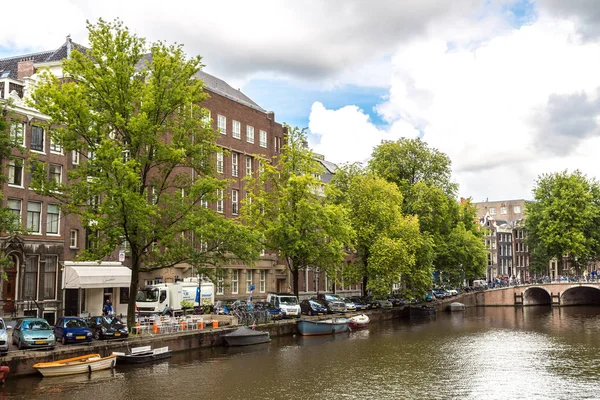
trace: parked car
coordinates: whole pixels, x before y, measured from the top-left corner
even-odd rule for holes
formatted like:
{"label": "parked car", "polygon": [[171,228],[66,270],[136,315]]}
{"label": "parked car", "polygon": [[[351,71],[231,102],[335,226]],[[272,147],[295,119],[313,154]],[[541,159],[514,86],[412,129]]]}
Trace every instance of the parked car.
{"label": "parked car", "polygon": [[63,317],[59,317],[54,327],[54,331],[57,341],[61,340],[62,344],[86,342],[92,342],[92,332],[85,321],[81,318],[72,316],[65,316]]}
{"label": "parked car", "polygon": [[444,290],[440,289],[434,289],[433,288],[432,293],[437,299],[442,299],[448,297],[448,295]]}
{"label": "parked car", "polygon": [[322,304],[315,300],[303,300],[300,302],[301,312],[302,314],[311,315],[322,315],[328,312],[327,308]]}
{"label": "parked car", "polygon": [[7,327],[3,319],[1,317],[0,319],[0,356],[3,356],[7,355],[9,346],[9,341],[8,336]]}
{"label": "parked car", "polygon": [[278,320],[283,318],[281,311],[278,307],[276,307],[271,303],[264,301],[258,301],[260,302],[255,302],[253,305],[254,308],[260,310],[265,310],[269,311],[271,319],[274,320]]}
{"label": "parked car", "polygon": [[376,302],[379,308],[392,308],[393,306],[392,302],[390,300],[384,299],[375,299],[374,301]]}
{"label": "parked car", "polygon": [[13,330],[12,339],[12,343],[18,347],[18,349],[31,348],[54,348],[56,344],[56,339],[52,328],[46,320],[41,318],[24,318],[19,320]]}
{"label": "parked car", "polygon": [[354,303],[356,311],[365,310],[371,308],[369,304],[360,297],[351,297],[350,300]]}
{"label": "parked car", "polygon": [[128,337],[128,331],[126,325],[116,317],[104,316],[96,316],[88,318],[87,323],[92,332],[94,339],[100,340],[101,339],[119,339]]}
{"label": "parked car", "polygon": [[341,298],[341,299],[345,304],[347,312],[348,311],[356,311],[357,309],[355,303],[348,298]]}
{"label": "parked car", "polygon": [[404,301],[403,299],[396,297],[390,297],[388,300],[393,304],[391,305],[395,307],[402,306],[403,306],[405,302]]}
{"label": "parked car", "polygon": [[446,289],[444,290],[450,294],[450,296],[454,296],[459,294],[458,290],[454,289]]}
{"label": "parked car", "polygon": [[339,296],[331,294],[322,294],[322,293],[317,296],[317,300],[322,304],[327,307],[328,313],[341,313],[346,312],[346,306]]}

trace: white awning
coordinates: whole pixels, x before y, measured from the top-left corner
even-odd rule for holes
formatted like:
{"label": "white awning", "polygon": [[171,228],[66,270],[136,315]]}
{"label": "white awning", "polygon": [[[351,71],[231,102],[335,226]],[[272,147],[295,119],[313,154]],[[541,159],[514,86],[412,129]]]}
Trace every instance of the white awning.
{"label": "white awning", "polygon": [[70,266],[65,263],[64,280],[64,289],[91,288],[102,288],[125,287],[130,287],[131,277],[131,271],[128,267],[120,266],[106,266],[102,265],[94,266]]}

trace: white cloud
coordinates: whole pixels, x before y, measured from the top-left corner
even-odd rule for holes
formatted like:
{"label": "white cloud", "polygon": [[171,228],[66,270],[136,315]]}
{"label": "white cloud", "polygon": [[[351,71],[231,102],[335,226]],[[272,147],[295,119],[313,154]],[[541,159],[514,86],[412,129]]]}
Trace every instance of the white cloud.
{"label": "white cloud", "polygon": [[[474,30],[467,26],[452,32],[442,27],[424,37],[401,46],[393,58],[394,73],[388,99],[375,109],[393,127],[400,120],[423,132],[423,140],[449,155],[453,162],[454,175],[461,187],[460,194],[481,200],[487,198],[529,197],[536,176],[545,172],[579,168],[588,173],[594,173],[593,165],[594,153],[599,150],[597,131],[565,132],[564,126],[577,126],[578,120],[585,118],[583,128],[600,115],[596,105],[600,83],[600,45],[596,42],[581,40],[573,21],[542,16],[532,24],[511,30],[498,23],[498,32],[488,32],[489,39],[481,41],[481,29],[474,22]],[[545,151],[550,147],[546,141],[557,139],[542,130],[537,117],[547,111],[556,112],[556,104],[567,104],[574,99],[586,105],[585,114],[566,124],[558,125],[562,140],[568,141],[570,146],[563,146],[562,154]],[[367,142],[359,139],[336,142],[336,146],[328,137],[340,137],[338,131],[331,127],[332,131],[321,130],[323,154],[365,154]],[[319,110],[310,120],[316,124],[319,118],[338,118],[326,110]],[[360,116],[361,110],[345,107],[345,118],[353,121],[352,110]],[[318,126],[328,126],[327,121],[318,121]],[[363,132],[370,132],[369,126],[361,126]]]}

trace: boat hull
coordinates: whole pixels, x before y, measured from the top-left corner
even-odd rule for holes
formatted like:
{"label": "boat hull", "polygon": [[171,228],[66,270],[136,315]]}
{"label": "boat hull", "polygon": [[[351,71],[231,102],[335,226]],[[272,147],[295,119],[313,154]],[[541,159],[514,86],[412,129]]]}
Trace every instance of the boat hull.
{"label": "boat hull", "polygon": [[239,329],[227,334],[221,336],[226,342],[230,346],[245,346],[259,344],[269,342],[271,341],[269,332],[265,332],[252,329],[245,327],[240,327]]}
{"label": "boat hull", "polygon": [[326,335],[344,332],[349,330],[349,326],[350,320],[346,319],[339,319],[338,321],[334,320],[313,321],[307,320],[301,320],[297,321],[298,330],[301,335],[306,336]]}
{"label": "boat hull", "polygon": [[354,330],[367,328],[370,321],[369,317],[363,314],[350,318],[349,327]]}
{"label": "boat hull", "polygon": [[51,362],[38,363],[33,366],[35,368],[45,377],[70,375],[79,374],[114,368],[117,361],[116,355],[111,355],[102,358],[97,354],[92,354],[87,356],[79,357]]}
{"label": "boat hull", "polygon": [[166,359],[171,357],[172,353],[171,351],[161,353],[157,354],[148,353],[150,354],[136,354],[118,355],[117,358],[119,364],[137,364],[148,363]]}
{"label": "boat hull", "polygon": [[454,303],[449,304],[447,309],[452,312],[463,311],[465,311],[466,308],[464,304],[462,303],[456,302],[452,302]]}
{"label": "boat hull", "polygon": [[435,316],[436,314],[436,309],[432,307],[422,306],[410,306],[409,313],[410,311],[410,317],[428,317]]}

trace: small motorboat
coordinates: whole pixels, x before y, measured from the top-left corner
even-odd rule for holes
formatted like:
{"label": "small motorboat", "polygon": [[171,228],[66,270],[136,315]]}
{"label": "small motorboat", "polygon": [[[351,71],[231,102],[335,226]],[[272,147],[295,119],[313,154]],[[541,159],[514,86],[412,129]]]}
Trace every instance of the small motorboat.
{"label": "small motorboat", "polygon": [[358,329],[365,328],[367,327],[370,320],[368,316],[364,314],[360,314],[350,318],[349,327],[352,329]]}
{"label": "small motorboat", "polygon": [[265,332],[252,329],[245,326],[243,326],[238,329],[230,333],[221,336],[226,341],[229,346],[244,346],[257,344],[269,342],[271,340],[269,332]]}
{"label": "small motorboat", "polygon": [[423,305],[419,306],[415,305],[411,305],[409,308],[409,313],[410,317],[428,317],[435,316],[436,314],[436,310],[434,307],[430,306],[425,306]]}
{"label": "small motorboat", "polygon": [[119,352],[113,352],[117,357],[120,364],[137,364],[156,361],[165,359],[171,357],[171,352],[168,347],[164,347],[153,349],[149,346],[142,346],[140,347],[131,348],[129,352],[125,353]]}
{"label": "small motorboat", "polygon": [[348,331],[349,327],[350,319],[346,318],[331,318],[333,319],[319,320],[298,320],[297,323],[299,333],[304,336],[333,334]]}
{"label": "small motorboat", "polygon": [[117,359],[115,354],[112,354],[106,357],[102,357],[98,354],[90,354],[82,356],[49,362],[42,362],[34,364],[33,367],[39,371],[44,377],[55,376],[60,376],[84,373],[90,373],[93,371],[103,370],[115,367]]}
{"label": "small motorboat", "polygon": [[464,304],[462,303],[457,302],[453,302],[448,305],[447,310],[451,312],[461,311],[465,311],[466,308]]}

